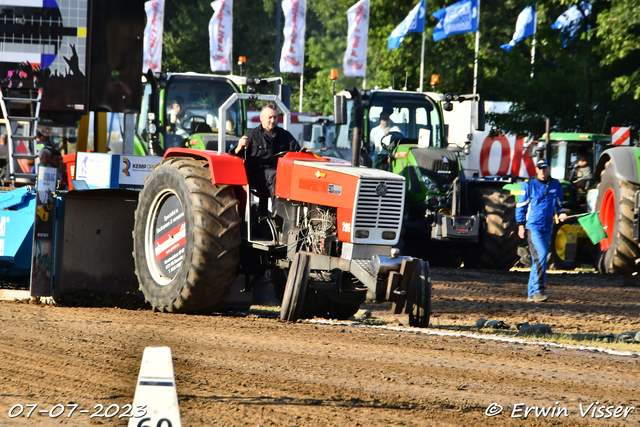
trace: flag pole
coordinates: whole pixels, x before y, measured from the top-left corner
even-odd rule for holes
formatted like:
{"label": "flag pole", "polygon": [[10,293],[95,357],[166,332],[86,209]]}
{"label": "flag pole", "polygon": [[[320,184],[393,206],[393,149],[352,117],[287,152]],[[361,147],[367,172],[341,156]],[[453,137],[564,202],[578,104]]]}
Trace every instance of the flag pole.
{"label": "flag pole", "polygon": [[303,74],[303,70],[301,70],[300,77],[300,87],[299,106],[299,113],[302,113],[303,103],[303,91],[304,83]]}
{"label": "flag pole", "polygon": [[[537,11],[538,10],[534,11],[534,27],[532,43],[531,52],[531,73],[529,77],[534,78],[534,74],[535,52],[536,36],[537,18]],[[537,10],[537,6],[536,4],[536,8]]]}
{"label": "flag pole", "polygon": [[475,116],[474,118],[476,107],[475,109],[477,89],[478,67],[479,45],[480,32],[480,28],[479,24],[480,18],[480,4],[481,0],[478,0],[478,7],[477,16],[478,22],[476,34],[475,45],[474,70],[473,93],[473,97],[472,110],[470,116],[470,130],[468,136],[468,140],[471,141],[473,137],[473,125],[475,120]]}
{"label": "flag pole", "polygon": [[424,72],[424,60],[425,40],[425,31],[423,28],[422,37],[421,57],[420,74],[420,80],[419,91],[423,93]]}
{"label": "flag pole", "polygon": [[477,88],[478,66],[479,43],[480,33],[479,29],[480,13],[480,0],[478,0],[478,27],[476,32],[475,47],[474,70],[473,95],[477,95]]}

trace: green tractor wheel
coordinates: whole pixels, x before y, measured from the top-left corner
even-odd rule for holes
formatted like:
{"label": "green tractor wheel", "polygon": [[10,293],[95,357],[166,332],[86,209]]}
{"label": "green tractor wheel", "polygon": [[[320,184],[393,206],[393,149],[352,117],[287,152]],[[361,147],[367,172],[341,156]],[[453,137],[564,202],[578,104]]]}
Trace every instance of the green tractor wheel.
{"label": "green tractor wheel", "polygon": [[600,219],[607,234],[608,238],[599,244],[604,253],[598,265],[599,272],[610,274],[624,274],[635,273],[639,271],[637,262],[640,257],[640,248],[633,238],[634,197],[640,187],[639,185],[617,177],[615,172],[615,164],[610,160],[605,167],[598,190],[598,197],[595,210],[599,212]]}

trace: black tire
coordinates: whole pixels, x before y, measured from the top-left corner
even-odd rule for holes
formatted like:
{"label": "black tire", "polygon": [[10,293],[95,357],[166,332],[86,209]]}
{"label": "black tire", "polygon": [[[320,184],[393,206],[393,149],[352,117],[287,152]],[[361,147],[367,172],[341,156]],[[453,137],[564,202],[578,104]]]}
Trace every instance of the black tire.
{"label": "black tire", "polygon": [[283,297],[280,314],[280,319],[284,321],[294,322],[301,318],[309,279],[310,269],[310,254],[303,252],[298,252],[293,259],[288,275],[287,281]]}
{"label": "black tire", "polygon": [[600,218],[610,239],[610,245],[604,254],[600,264],[600,272],[608,274],[629,274],[638,272],[639,268],[636,262],[640,257],[640,250],[637,242],[633,240],[634,196],[639,189],[639,185],[616,177],[614,161],[609,161],[605,166],[598,189],[598,198],[596,204],[596,209],[599,213]]}
{"label": "black tire", "polygon": [[[239,257],[241,222],[237,207],[238,202],[230,185],[212,185],[207,162],[188,158],[170,158],[157,165],[148,177],[140,194],[138,207],[135,214],[134,239],[134,256],[137,276],[146,300],[157,310],[165,312],[198,313],[210,312],[221,304],[235,280]],[[158,248],[177,238],[168,251],[157,255]],[[178,221],[183,213],[185,222],[178,225]],[[181,230],[171,235],[179,226]],[[157,259],[164,253],[166,257]]]}
{"label": "black tire", "polygon": [[429,263],[421,260],[419,260],[420,265],[416,273],[414,284],[415,286],[413,302],[409,316],[409,326],[416,327],[425,328],[429,326],[429,323],[431,311],[431,280]]}
{"label": "black tire", "polygon": [[511,195],[509,191],[493,187],[475,188],[474,193],[474,211],[478,211],[484,214],[485,220],[479,236],[479,243],[475,245],[468,245],[467,251],[463,256],[465,267],[501,270],[508,270],[513,267],[518,258],[517,250],[520,240],[517,233],[517,223],[515,218],[516,202],[515,196]]}

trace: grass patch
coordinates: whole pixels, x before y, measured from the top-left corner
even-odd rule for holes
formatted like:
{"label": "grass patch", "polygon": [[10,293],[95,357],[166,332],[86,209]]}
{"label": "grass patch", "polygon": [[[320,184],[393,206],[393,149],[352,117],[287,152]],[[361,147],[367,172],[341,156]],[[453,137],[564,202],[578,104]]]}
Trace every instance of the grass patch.
{"label": "grass patch", "polygon": [[580,347],[596,347],[619,351],[626,351],[633,352],[640,355],[640,343],[630,343],[610,341],[605,340],[604,335],[588,334],[578,334],[556,333],[538,336],[534,335],[517,335],[518,330],[499,330],[488,328],[479,328],[474,326],[460,325],[430,325],[430,329],[447,330],[460,332],[475,333],[480,335],[495,336],[503,336],[513,338],[519,338],[536,342],[547,342],[564,345]]}

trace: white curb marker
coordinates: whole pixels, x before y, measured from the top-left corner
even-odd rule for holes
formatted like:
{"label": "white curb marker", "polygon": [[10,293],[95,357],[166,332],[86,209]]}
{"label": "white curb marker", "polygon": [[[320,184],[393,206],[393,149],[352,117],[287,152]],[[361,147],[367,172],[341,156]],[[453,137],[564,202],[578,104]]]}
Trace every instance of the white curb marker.
{"label": "white curb marker", "polygon": [[146,406],[146,416],[139,418],[130,418],[128,427],[182,427],[176,387],[175,383],[171,351],[170,347],[146,347],[144,351],[133,402],[133,409]]}

